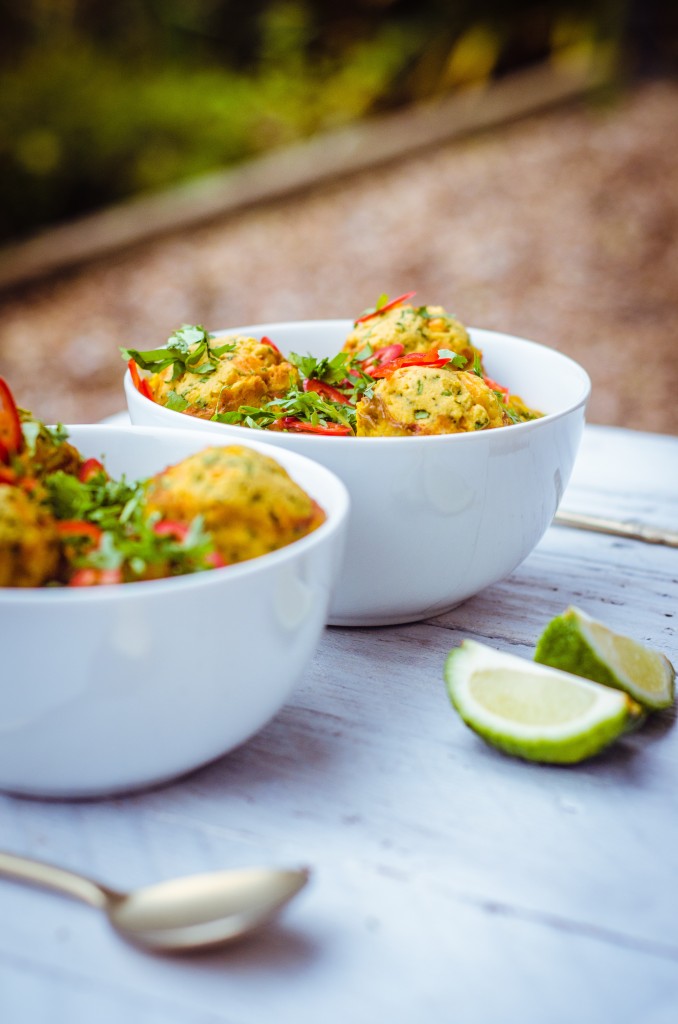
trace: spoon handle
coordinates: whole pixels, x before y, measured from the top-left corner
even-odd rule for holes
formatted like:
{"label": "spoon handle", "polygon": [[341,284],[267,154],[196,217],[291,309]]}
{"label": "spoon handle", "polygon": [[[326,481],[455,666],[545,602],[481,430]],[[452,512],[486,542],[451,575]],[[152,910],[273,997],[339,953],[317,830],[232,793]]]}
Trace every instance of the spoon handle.
{"label": "spoon handle", "polygon": [[104,908],[113,894],[104,887],[90,879],[54,865],[0,851],[0,876],[40,886],[63,893],[97,908]]}
{"label": "spoon handle", "polygon": [[553,523],[557,525],[613,535],[646,542],[647,543],[678,547],[678,532],[673,530],[656,528],[630,520],[620,520],[564,510],[557,512]]}

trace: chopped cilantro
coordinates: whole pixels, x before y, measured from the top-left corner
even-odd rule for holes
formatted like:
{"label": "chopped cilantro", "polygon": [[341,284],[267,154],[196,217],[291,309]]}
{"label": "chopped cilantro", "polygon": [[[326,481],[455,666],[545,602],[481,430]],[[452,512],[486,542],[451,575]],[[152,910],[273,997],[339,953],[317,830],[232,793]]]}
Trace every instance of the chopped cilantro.
{"label": "chopped cilantro", "polygon": [[[504,402],[504,397],[501,392],[495,392],[502,408],[513,424],[521,423],[525,417],[523,417],[512,407]],[[532,418],[531,416],[526,418]]]}
{"label": "chopped cilantro", "polygon": [[27,451],[32,455],[35,454],[37,442],[41,431],[41,424],[36,421],[24,421],[21,426],[23,436]]}
{"label": "chopped cilantro", "polygon": [[174,411],[183,412],[188,406],[188,401],[173,390],[169,390],[165,403],[166,407]]}
{"label": "chopped cilantro", "polygon": [[385,306],[388,302],[388,295],[385,293],[381,293],[374,306],[366,308],[360,313],[360,317],[368,316],[377,312]]}
{"label": "chopped cilantro", "polygon": [[438,349],[438,356],[441,358],[448,358],[453,365],[459,368],[464,368],[467,364],[468,360],[464,355],[456,353],[449,349]]}
{"label": "chopped cilantro", "polygon": [[[315,359],[312,355],[301,356],[296,353],[290,353],[288,360],[298,368],[303,378],[316,379],[339,388],[353,406],[362,396],[371,397],[373,380],[362,368],[361,361],[372,354],[372,346],[366,346],[367,351],[361,351],[357,357],[342,351],[332,358]],[[295,388],[291,388],[288,397],[298,393]],[[305,418],[300,412],[290,413],[284,415],[296,415]],[[342,406],[345,413],[348,407]],[[336,422],[345,422],[342,418]],[[331,402],[332,407],[338,403]],[[354,422],[348,425],[354,426]]]}
{"label": "chopped cilantro", "polygon": [[341,382],[347,377],[352,367],[352,358],[347,352],[341,352],[331,359],[327,358],[316,359],[310,355],[303,356],[296,353],[290,353],[288,361],[298,368],[303,377],[310,379],[317,379],[333,385]]}
{"label": "chopped cilantro", "polygon": [[30,456],[36,455],[38,440],[42,439],[56,446],[64,443],[68,437],[68,432],[62,424],[58,424],[54,427],[49,427],[34,418],[31,413],[23,410],[19,410],[22,434],[27,452]]}
{"label": "chopped cilantro", "polygon": [[73,565],[101,569],[123,568],[126,579],[184,574],[209,568],[208,558],[214,551],[213,541],[205,531],[200,517],[194,519],[185,537],[181,539],[165,534],[157,534],[153,528],[160,515],[148,515],[145,506],[145,486],[144,482],[128,483],[124,477],[116,481],[101,473],[84,482],[70,474],[59,471],[46,477],[45,482],[51,509],[57,519],[85,520],[98,526],[103,532],[99,545],[93,549],[78,550],[72,557]]}
{"label": "chopped cilantro", "polygon": [[284,397],[271,400],[260,407],[241,405],[238,410],[227,411],[215,414],[212,419],[218,422],[243,425],[260,429],[269,428],[285,417],[294,417],[304,422],[318,426],[322,426],[331,423],[338,423],[349,427],[354,434],[356,423],[356,412],[353,406],[331,401],[317,393],[312,391],[305,392],[293,389]]}
{"label": "chopped cilantro", "polygon": [[356,362],[360,362],[365,360],[372,356],[374,352],[374,348],[369,342],[365,342],[365,343],[359,352],[355,354],[354,358]]}
{"label": "chopped cilantro", "polygon": [[121,348],[122,357],[126,360],[132,359],[143,369],[157,374],[169,366],[173,367],[172,377],[173,381],[185,373],[191,373],[201,377],[215,372],[220,357],[235,349],[235,341],[228,341],[220,345],[213,345],[214,336],[201,326],[184,325],[170,336],[165,347],[144,351],[128,348]]}

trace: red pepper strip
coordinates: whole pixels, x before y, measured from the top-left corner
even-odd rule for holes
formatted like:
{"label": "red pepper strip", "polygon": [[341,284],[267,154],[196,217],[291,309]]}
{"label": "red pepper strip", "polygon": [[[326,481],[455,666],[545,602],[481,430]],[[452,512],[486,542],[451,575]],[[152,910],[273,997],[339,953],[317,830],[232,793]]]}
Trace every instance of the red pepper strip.
{"label": "red pepper strip", "polygon": [[211,568],[219,568],[226,567],[228,564],[217,550],[215,550],[206,556],[205,561]]}
{"label": "red pepper strip", "polygon": [[84,568],[79,568],[73,575],[67,584],[71,587],[80,587],[122,583],[122,573],[120,568],[110,569]]}
{"label": "red pepper strip", "polygon": [[372,355],[361,362],[362,371],[371,376],[373,370],[386,363],[398,358],[404,354],[404,345],[397,343],[383,347],[374,351]]}
{"label": "red pepper strip", "polygon": [[260,343],[267,345],[273,349],[276,353],[282,357],[282,354],[280,350],[271,339],[265,336],[260,339]]}
{"label": "red pepper strip", "polygon": [[437,351],[434,349],[427,352],[415,352],[404,355],[380,366],[370,374],[374,378],[389,377],[396,369],[418,366],[441,367],[450,362],[450,357],[439,357]]}
{"label": "red pepper strip", "polygon": [[19,415],[12,393],[4,379],[0,377],[0,441],[3,445],[3,450],[10,455],[19,452],[23,445],[23,437]]}
{"label": "red pepper strip", "polygon": [[304,379],[303,386],[305,392],[313,391],[319,394],[326,399],[344,404],[351,404],[350,399],[335,387],[315,378]]}
{"label": "red pepper strip", "polygon": [[[157,535],[164,536],[174,536],[177,540],[182,541],[186,538],[190,528],[187,524],[178,521],[170,520],[160,520],[154,524],[153,530]],[[205,557],[205,562],[212,568],[219,568],[224,567],[228,564],[218,551],[214,550]]]}
{"label": "red pepper strip", "polygon": [[187,524],[173,520],[160,520],[153,525],[153,530],[156,535],[173,537],[180,542],[184,541],[189,531],[189,527]]}
{"label": "red pepper strip", "polygon": [[303,432],[315,434],[338,436],[344,436],[350,434],[351,430],[348,426],[336,423],[332,423],[324,425],[308,423],[303,421],[296,417],[287,416],[282,418],[278,421],[280,425],[281,429],[298,432]]}
{"label": "red pepper strip", "polygon": [[79,469],[78,476],[79,481],[84,483],[88,481],[97,474],[102,473],[106,474],[103,464],[98,460],[94,458],[90,458],[85,460]]}
{"label": "red pepper strip", "polygon": [[60,536],[66,539],[82,537],[88,539],[97,545],[102,535],[102,530],[96,524],[83,520],[71,519],[58,521],[56,525],[56,529]]}
{"label": "red pepper strip", "polygon": [[510,398],[510,393],[508,388],[500,385],[492,379],[486,376],[483,376],[483,380],[488,387],[494,391],[498,391],[502,394],[504,403],[508,405]]}
{"label": "red pepper strip", "polygon": [[18,483],[16,472],[9,466],[0,464],[0,483],[9,484],[13,485]]}
{"label": "red pepper strip", "polygon": [[142,378],[139,372],[137,365],[133,359],[130,359],[127,364],[133,382],[137,390],[144,396],[154,402],[154,398],[149,384],[146,378]]}
{"label": "red pepper strip", "polygon": [[399,296],[372,312],[363,315],[354,321],[355,326],[372,318],[380,315],[412,298],[417,293],[413,291]]}

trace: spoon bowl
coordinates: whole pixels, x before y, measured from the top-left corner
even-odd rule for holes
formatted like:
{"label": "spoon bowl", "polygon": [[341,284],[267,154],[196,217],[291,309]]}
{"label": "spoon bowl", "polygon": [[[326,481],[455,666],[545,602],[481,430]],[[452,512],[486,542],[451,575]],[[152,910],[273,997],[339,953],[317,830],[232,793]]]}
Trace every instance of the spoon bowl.
{"label": "spoon bowl", "polygon": [[182,952],[214,948],[243,937],[271,920],[307,883],[310,873],[307,869],[254,868],[222,871],[173,879],[124,893],[112,889],[94,880],[57,866],[0,851],[0,876],[48,888],[70,896],[103,911],[118,934],[139,947],[159,952]]}
{"label": "spoon bowl", "polygon": [[307,883],[310,873],[305,869],[281,869],[251,868],[235,871],[225,871],[181,878],[138,889],[122,896],[112,895],[105,909],[112,925],[119,934],[138,945],[154,950],[185,951],[219,946],[240,938],[270,921]]}

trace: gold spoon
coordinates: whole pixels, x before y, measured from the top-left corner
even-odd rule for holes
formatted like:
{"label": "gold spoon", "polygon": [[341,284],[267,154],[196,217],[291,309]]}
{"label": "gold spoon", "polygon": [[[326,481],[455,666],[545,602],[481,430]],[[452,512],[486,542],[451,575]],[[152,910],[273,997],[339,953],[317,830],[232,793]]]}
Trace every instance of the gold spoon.
{"label": "gold spoon", "polygon": [[103,911],[116,931],[123,937],[139,946],[156,951],[189,951],[222,945],[238,938],[269,921],[303,888],[309,877],[308,869],[293,870],[266,868],[230,870],[178,878],[138,889],[128,893],[117,892],[98,882],[60,867],[0,851],[0,876],[34,884],[64,893]]}
{"label": "gold spoon", "polygon": [[557,512],[554,518],[554,524],[557,525],[613,535],[646,542],[647,543],[678,547],[678,531],[652,527],[634,520],[622,520],[562,510]]}

